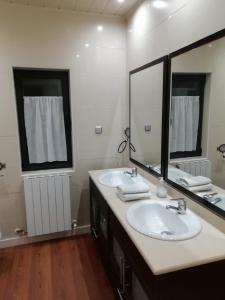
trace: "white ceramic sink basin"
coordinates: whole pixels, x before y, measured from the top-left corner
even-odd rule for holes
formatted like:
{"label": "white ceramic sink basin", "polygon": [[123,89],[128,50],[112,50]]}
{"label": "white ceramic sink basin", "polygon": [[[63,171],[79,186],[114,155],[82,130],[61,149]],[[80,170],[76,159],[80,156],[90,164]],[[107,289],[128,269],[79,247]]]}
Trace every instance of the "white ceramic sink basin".
{"label": "white ceramic sink basin", "polygon": [[130,207],[127,212],[127,220],[130,225],[136,230],[141,233],[157,239],[164,240],[174,240],[174,241],[190,239],[197,235],[201,230],[201,224],[197,216],[188,209],[187,210],[185,215],[179,215],[174,211],[166,209],[166,205],[170,205],[177,206],[177,203],[175,201],[163,200],[144,200],[138,202]]}
{"label": "white ceramic sink basin", "polygon": [[109,171],[99,176],[99,181],[100,183],[109,187],[117,187],[118,185],[131,184],[132,184],[136,182],[143,181],[143,177],[139,175],[136,177],[131,177],[129,174],[125,174],[124,171]]}

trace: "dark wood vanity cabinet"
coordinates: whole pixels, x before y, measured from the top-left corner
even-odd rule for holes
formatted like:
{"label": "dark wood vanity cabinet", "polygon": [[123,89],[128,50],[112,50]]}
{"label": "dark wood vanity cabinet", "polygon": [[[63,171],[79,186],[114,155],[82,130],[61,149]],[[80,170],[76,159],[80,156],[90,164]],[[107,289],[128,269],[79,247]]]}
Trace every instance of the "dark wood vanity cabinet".
{"label": "dark wood vanity cabinet", "polygon": [[[182,270],[159,275],[154,275],[114,214],[108,206],[105,200],[92,180],[90,178],[91,228],[92,236],[96,241],[100,255],[113,288],[116,298],[122,300],[213,300],[225,300],[225,286],[224,282],[225,274],[225,261],[220,261]],[[167,251],[166,248],[161,251]]]}
{"label": "dark wood vanity cabinet", "polygon": [[[136,270],[139,265],[129,258],[133,255],[131,247],[127,243],[128,241],[127,236],[123,228],[120,224],[117,219],[109,208],[106,202],[92,180],[90,180],[90,200],[91,232],[93,237],[97,244],[100,254],[102,260],[114,290],[116,297],[121,300],[142,300],[155,299],[148,296],[148,291],[146,291],[144,286],[139,278],[139,272],[141,275],[142,270]],[[142,281],[144,281],[143,277]]]}

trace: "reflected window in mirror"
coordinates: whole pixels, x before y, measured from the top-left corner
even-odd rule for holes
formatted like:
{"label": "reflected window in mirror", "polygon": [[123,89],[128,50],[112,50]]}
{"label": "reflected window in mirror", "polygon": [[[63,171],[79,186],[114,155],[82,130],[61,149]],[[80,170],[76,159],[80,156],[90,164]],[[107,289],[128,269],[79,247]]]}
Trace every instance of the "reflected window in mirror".
{"label": "reflected window in mirror", "polygon": [[162,122],[163,110],[163,103],[166,99],[166,75],[167,58],[164,57],[130,72],[130,143],[135,147],[136,151],[130,150],[130,159],[137,164],[149,170],[154,174],[162,174],[162,158],[163,160],[162,151],[162,131],[163,126]]}
{"label": "reflected window in mirror", "polygon": [[197,156],[201,156],[202,152],[202,147],[201,143],[202,139],[202,123],[204,107],[204,91],[206,74],[194,74],[184,73],[186,74],[172,73],[172,92],[171,103],[170,126],[171,133],[170,144],[170,158],[177,158]]}
{"label": "reflected window in mirror", "polygon": [[170,105],[170,112],[168,120],[169,128],[169,141],[168,145],[169,149],[168,179],[178,188],[209,208],[221,216],[225,217],[225,154],[221,152],[221,145],[225,144],[225,95],[224,91],[225,65],[225,30],[224,30],[172,54],[171,57]]}

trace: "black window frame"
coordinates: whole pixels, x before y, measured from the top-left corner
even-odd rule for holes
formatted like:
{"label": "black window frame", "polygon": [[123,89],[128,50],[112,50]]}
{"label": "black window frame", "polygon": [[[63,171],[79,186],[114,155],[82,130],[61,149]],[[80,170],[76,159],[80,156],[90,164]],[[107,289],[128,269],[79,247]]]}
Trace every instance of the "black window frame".
{"label": "black window frame", "polygon": [[[23,68],[13,67],[13,71],[15,88],[16,102],[20,144],[21,159],[21,163],[22,171],[37,171],[49,169],[54,169],[69,168],[73,167],[72,150],[72,130],[71,121],[70,88],[70,77],[69,70],[49,69],[39,69]],[[61,83],[63,102],[63,106],[65,129],[66,140],[67,148],[67,161],[59,161],[40,163],[29,163],[29,157],[28,150],[26,133],[24,115],[24,98],[23,79],[59,79]]]}
{"label": "black window frame", "polygon": [[200,98],[199,99],[200,103],[199,112],[199,119],[198,130],[197,139],[196,150],[192,151],[184,151],[170,152],[170,159],[184,158],[191,157],[198,157],[202,155],[202,130],[203,124],[204,102],[204,97],[206,78],[206,73],[178,73],[174,72],[173,74],[172,72],[172,85],[171,89],[173,95],[173,90],[174,86],[178,86],[181,83],[186,82],[197,81],[199,85],[199,94]]}

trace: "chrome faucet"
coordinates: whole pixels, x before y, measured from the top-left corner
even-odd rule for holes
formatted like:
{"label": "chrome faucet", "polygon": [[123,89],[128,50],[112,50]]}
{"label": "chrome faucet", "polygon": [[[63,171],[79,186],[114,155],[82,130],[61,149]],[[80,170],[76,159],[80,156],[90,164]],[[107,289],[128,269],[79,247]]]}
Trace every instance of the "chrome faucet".
{"label": "chrome faucet", "polygon": [[137,169],[138,168],[134,167],[132,169],[131,167],[131,172],[125,171],[124,174],[127,174],[131,176],[132,177],[137,177],[138,172],[137,174]]}
{"label": "chrome faucet", "polygon": [[178,198],[176,199],[172,199],[170,200],[174,200],[178,201],[178,206],[167,205],[166,208],[167,209],[173,209],[177,211],[177,213],[182,215],[186,214],[186,210],[187,206],[186,201],[182,198]]}

